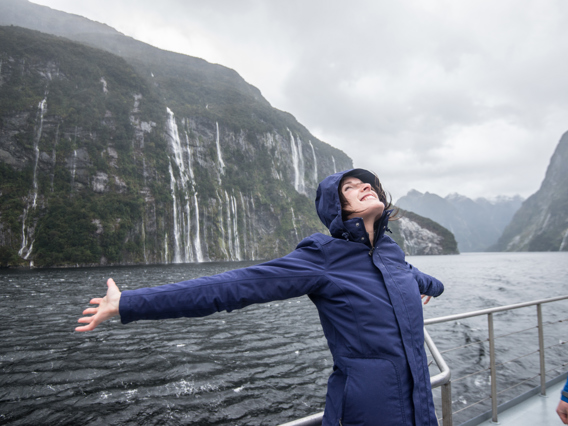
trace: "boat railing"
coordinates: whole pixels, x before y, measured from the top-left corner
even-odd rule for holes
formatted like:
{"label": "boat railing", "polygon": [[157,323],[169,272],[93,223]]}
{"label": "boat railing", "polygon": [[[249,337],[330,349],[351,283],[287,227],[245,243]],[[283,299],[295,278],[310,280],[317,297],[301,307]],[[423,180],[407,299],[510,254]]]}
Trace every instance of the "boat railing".
{"label": "boat railing", "polygon": [[[444,350],[440,352],[434,343],[428,332],[424,328],[425,343],[429,350],[433,360],[441,372],[430,377],[432,388],[441,387],[441,397],[442,415],[438,420],[444,426],[453,426],[453,415],[491,399],[491,410],[478,416],[464,424],[478,424],[485,420],[491,418],[494,423],[498,423],[498,415],[499,409],[506,409],[509,403],[517,403],[539,392],[542,396],[546,396],[546,373],[545,350],[565,344],[568,342],[561,340],[556,344],[544,347],[544,326],[567,321],[568,318],[544,323],[542,317],[542,305],[568,299],[568,295],[486,309],[424,320],[426,326],[486,315],[488,339],[479,340]],[[451,351],[474,345],[489,343],[489,368],[479,370],[457,378],[453,379],[454,383],[475,375],[490,372],[490,395],[456,411],[452,411],[452,386],[451,371],[442,355]],[[495,340],[504,337],[534,329],[536,327],[538,331],[538,349],[532,352],[521,354],[515,358],[497,363],[495,353]],[[538,352],[540,369],[538,374],[500,391],[497,391],[497,368],[516,361]],[[505,334],[496,336],[494,330],[494,314],[532,306],[536,306],[537,325]],[[501,406],[497,402],[499,395],[529,381],[540,376],[540,386]],[[287,423],[280,426],[320,426],[322,422],[323,412]],[[559,374],[556,380],[566,376],[566,374]],[[564,369],[568,363],[561,365]]]}
{"label": "boat railing", "polygon": [[[489,344],[489,367],[453,379],[444,386],[450,387],[452,382],[455,383],[475,375],[489,372],[490,379],[490,391],[488,396],[472,403],[455,411],[452,411],[452,401],[442,394],[442,423],[445,426],[453,425],[453,415],[491,399],[491,410],[471,419],[462,425],[470,424],[475,425],[491,418],[492,422],[497,423],[499,411],[507,408],[513,403],[517,403],[539,392],[542,396],[546,396],[546,369],[545,354],[546,350],[566,344],[568,342],[560,339],[558,343],[544,347],[544,326],[567,321],[568,317],[544,323],[542,313],[542,305],[568,299],[568,295],[557,297],[486,309],[459,314],[429,319],[425,320],[425,326],[429,326],[442,323],[480,316],[487,316],[487,338],[473,341],[456,347],[446,349],[436,355],[428,343],[429,335],[425,333],[425,340],[435,361],[439,365],[436,358],[455,350],[476,345]],[[497,369],[526,357],[535,353],[539,353],[539,373],[498,392]],[[538,349],[533,351],[519,354],[514,358],[497,362],[496,357],[496,339],[533,330],[536,326],[538,333]],[[524,308],[536,306],[536,324],[528,328],[513,331],[500,335],[495,335],[494,326],[494,314]],[[528,382],[540,376],[540,386],[534,388],[530,391],[501,406],[498,406],[498,396]],[[565,377],[565,374],[557,374],[558,378]],[[563,373],[568,362],[562,365]]]}

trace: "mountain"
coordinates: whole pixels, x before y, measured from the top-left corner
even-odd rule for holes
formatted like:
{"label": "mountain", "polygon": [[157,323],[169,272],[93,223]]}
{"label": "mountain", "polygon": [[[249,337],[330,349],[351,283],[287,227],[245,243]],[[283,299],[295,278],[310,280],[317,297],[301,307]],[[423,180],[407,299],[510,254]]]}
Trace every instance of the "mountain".
{"label": "mountain", "polygon": [[[40,266],[73,264],[86,265],[184,262],[218,260],[260,259],[280,256],[293,249],[301,236],[323,230],[312,205],[317,182],[337,169],[351,168],[352,162],[344,153],[316,139],[289,114],[273,109],[254,88],[250,87],[233,72],[213,65],[211,74],[195,72],[189,66],[179,78],[162,74],[162,69],[174,70],[165,61],[152,77],[115,55],[61,38],[16,27],[0,27],[0,241],[5,265],[31,261]],[[211,81],[205,85],[197,83],[205,74]],[[230,78],[240,81],[232,85]]]}
{"label": "mountain", "polygon": [[459,254],[458,246],[455,237],[449,230],[432,220],[409,211],[399,209],[398,220],[389,221],[389,227],[392,233],[392,237],[407,255],[438,255]]}
{"label": "mountain", "polygon": [[193,57],[163,51],[123,35],[108,26],[21,0],[0,1],[0,23],[11,26],[0,27],[0,266],[14,265],[57,266],[199,262],[203,261],[269,259],[290,252],[301,238],[317,231],[325,231],[314,210],[313,203],[317,183],[332,172],[353,167],[349,156],[312,136],[293,116],[270,106],[258,89],[245,82],[234,70]]}
{"label": "mountain", "polygon": [[473,252],[486,250],[495,243],[521,204],[523,199],[519,196],[511,197],[499,197],[494,200],[479,198],[474,200],[458,194],[451,194],[443,198],[435,194],[420,192],[412,189],[408,194],[400,198],[397,202],[397,206],[429,218],[447,228],[454,234],[461,252]]}
{"label": "mountain", "polygon": [[568,131],[561,138],[552,156],[543,181],[539,190],[524,202],[493,248],[502,251],[568,251]]}

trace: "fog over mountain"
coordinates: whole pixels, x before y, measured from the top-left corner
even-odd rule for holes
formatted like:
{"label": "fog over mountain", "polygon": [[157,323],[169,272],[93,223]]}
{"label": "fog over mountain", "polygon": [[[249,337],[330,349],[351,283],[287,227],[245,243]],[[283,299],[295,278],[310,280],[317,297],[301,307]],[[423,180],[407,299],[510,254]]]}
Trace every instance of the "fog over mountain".
{"label": "fog over mountain", "polygon": [[[396,199],[407,193],[411,188],[444,196],[454,191],[472,198],[519,194],[526,198],[537,190],[557,140],[568,127],[568,78],[568,62],[563,59],[568,48],[567,26],[568,2],[561,0],[485,0],[467,1],[361,0],[352,5],[330,1],[200,0],[33,0],[37,3],[103,23],[127,36],[165,50],[200,58],[235,70],[276,108],[291,112],[317,139],[326,141],[352,158],[355,166],[375,170]],[[31,13],[26,19],[33,25],[42,25]]]}

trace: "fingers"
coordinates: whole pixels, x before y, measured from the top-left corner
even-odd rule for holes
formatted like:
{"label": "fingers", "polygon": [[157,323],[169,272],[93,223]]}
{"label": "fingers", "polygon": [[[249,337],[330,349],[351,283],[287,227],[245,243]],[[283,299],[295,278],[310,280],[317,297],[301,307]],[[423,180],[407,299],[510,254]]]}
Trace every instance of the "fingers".
{"label": "fingers", "polygon": [[91,307],[84,310],[82,315],[92,315],[90,316],[85,316],[78,319],[78,323],[88,324],[84,326],[76,327],[75,330],[81,332],[90,331],[94,329],[102,322],[117,314],[108,315],[109,305],[109,299],[114,295],[113,299],[117,299],[116,305],[118,306],[118,301],[120,298],[120,292],[116,284],[112,278],[107,280],[107,295],[103,298],[93,298],[88,302],[92,305],[100,305],[97,307]]}
{"label": "fingers", "polygon": [[94,329],[97,325],[97,324],[94,320],[93,322],[94,317],[83,317],[78,320],[79,323],[86,323],[89,325],[77,327],[76,326],[75,331],[81,332],[90,331]]}
{"label": "fingers", "polygon": [[421,295],[421,299],[424,299],[426,296],[426,300],[424,301],[424,305],[425,305],[429,302],[432,297],[432,296]]}
{"label": "fingers", "polygon": [[81,323],[90,323],[92,322],[94,317],[81,317],[83,318],[79,318],[78,322]]}

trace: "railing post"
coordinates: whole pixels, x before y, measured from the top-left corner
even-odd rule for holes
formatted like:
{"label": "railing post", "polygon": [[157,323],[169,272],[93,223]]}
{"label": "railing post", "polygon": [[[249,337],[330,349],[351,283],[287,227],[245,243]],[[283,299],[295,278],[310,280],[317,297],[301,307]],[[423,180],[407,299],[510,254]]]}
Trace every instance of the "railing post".
{"label": "railing post", "polygon": [[539,345],[540,371],[541,393],[542,397],[546,395],[546,384],[545,361],[544,334],[542,316],[542,308],[541,304],[537,304],[538,331]]}
{"label": "railing post", "polygon": [[451,386],[451,381],[441,386],[442,410],[442,417],[443,421],[442,422],[443,426],[453,426],[452,411]]}
{"label": "railing post", "polygon": [[492,423],[498,423],[497,396],[496,369],[495,352],[495,342],[494,335],[493,318],[493,314],[489,312],[488,317],[489,345],[490,351],[490,364],[491,390],[492,412]]}

